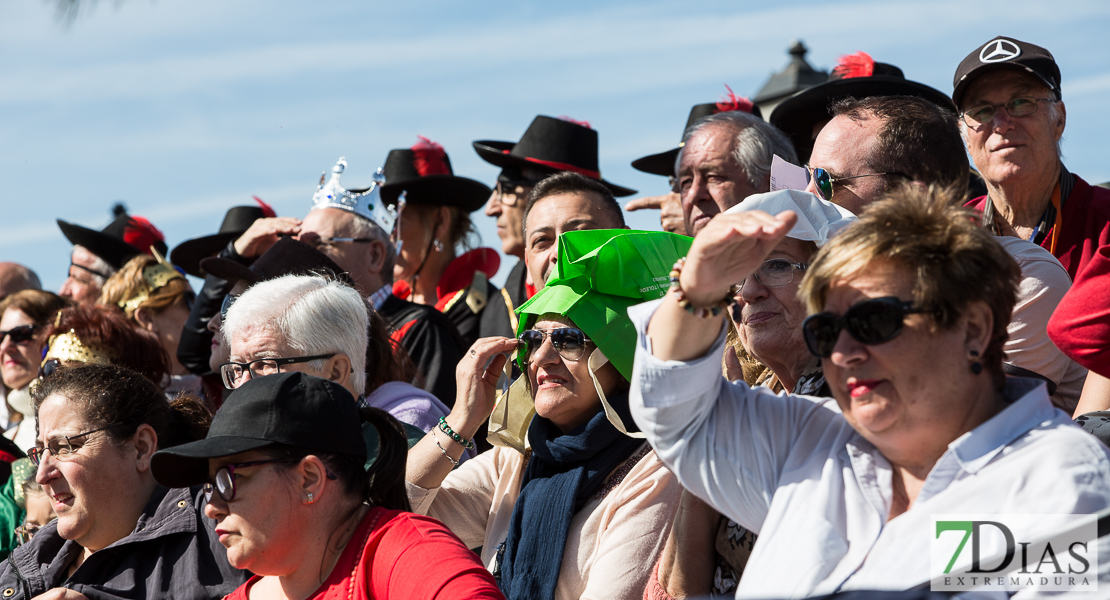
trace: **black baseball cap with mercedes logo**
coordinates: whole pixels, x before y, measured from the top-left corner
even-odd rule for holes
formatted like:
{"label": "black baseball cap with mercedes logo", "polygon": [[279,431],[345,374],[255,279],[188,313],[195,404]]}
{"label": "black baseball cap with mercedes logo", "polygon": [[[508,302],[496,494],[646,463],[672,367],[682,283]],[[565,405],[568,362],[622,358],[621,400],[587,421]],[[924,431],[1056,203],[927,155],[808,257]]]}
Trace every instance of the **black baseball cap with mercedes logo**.
{"label": "black baseball cap with mercedes logo", "polygon": [[1043,81],[1053,92],[1057,100],[1061,100],[1061,76],[1059,67],[1050,52],[1044,48],[1012,38],[997,36],[970,53],[959,65],[955,73],[953,81],[954,90],[952,97],[958,108],[974,79],[986,73],[998,70],[1013,70],[1031,74]]}
{"label": "black baseball cap with mercedes logo", "polygon": [[208,459],[229,456],[275,444],[281,444],[314,452],[349,455],[365,459],[367,455],[358,406],[351,394],[336,382],[295,371],[251,379],[232,392],[214,417],[206,438],[159,451],[152,458],[152,472],[158,482],[167,487],[191,487],[209,481]]}

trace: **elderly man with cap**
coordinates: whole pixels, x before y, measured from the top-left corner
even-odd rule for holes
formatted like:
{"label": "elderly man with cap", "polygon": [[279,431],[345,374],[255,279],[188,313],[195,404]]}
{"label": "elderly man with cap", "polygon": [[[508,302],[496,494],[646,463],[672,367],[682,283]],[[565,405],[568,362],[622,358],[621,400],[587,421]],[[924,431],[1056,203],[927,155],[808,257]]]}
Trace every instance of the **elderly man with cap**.
{"label": "elderly man with cap", "polygon": [[480,337],[496,335],[511,336],[516,329],[517,318],[514,310],[536,293],[536,282],[529,279],[526,266],[523,221],[524,209],[531,191],[539,181],[555,173],[573,172],[598,181],[617,197],[633,195],[635,191],[601,178],[598,156],[599,146],[598,134],[587,122],[539,115],[531,123],[518,142],[487,140],[473,141],[473,147],[482,159],[501,168],[494,191],[486,205],[485,215],[497,218],[497,230],[502,242],[502,253],[521,259],[510,272],[499,295],[490,299],[491,308],[485,311],[482,319]]}
{"label": "elderly man with cap", "polygon": [[791,162],[795,161],[795,152],[789,140],[783,133],[754,114],[738,111],[727,111],[703,117],[685,130],[675,165],[677,178],[674,189],[680,194],[686,235],[696,236],[713,217],[738,204],[750,195],[769,191],[772,157],[777,155]]}
{"label": "elderly man with cap", "polygon": [[[682,145],[667,151],[646,156],[632,161],[631,166],[640,171],[651,174],[664,176],[668,178],[671,191],[667,194],[651,197],[639,198],[628,203],[624,209],[631,211],[646,209],[661,209],[660,220],[662,229],[668,232],[686,234],[680,195],[675,190],[676,177],[675,164]],[[761,110],[746,97],[737,97],[726,84],[729,93],[718,102],[695,105],[690,111],[684,132],[697,122],[700,118],[723,112],[738,111],[749,113],[762,118]]]}
{"label": "elderly man with cap", "polygon": [[962,130],[970,156],[986,182],[988,195],[972,200],[969,205],[983,212],[983,223],[999,235],[1019,237],[1039,245],[1053,253],[1073,279],[1100,248],[1110,243],[1110,190],[1094,187],[1068,171],[1061,161],[1060,141],[1066,125],[1066,110],[1062,101],[1060,69],[1049,50],[1009,37],[996,37],[970,53],[955,70],[953,98],[959,109]]}
{"label": "elderly man with cap", "polygon": [[74,245],[68,275],[58,295],[71,298],[77,302],[92,304],[96,303],[103,285],[109,277],[122,267],[132,257],[141,253],[151,254],[153,249],[163,256],[168,252],[163,233],[145,218],[128,215],[122,206],[117,206],[118,217],[102,230],[98,231],[58,219],[57,223],[63,234]]}
{"label": "elderly man with cap", "polygon": [[398,214],[396,207],[387,207],[380,196],[384,177],[378,172],[369,187],[358,189],[345,189],[339,180],[347,165],[344,157],[333,166],[330,178],[324,173],[312,198],[312,208],[303,221],[286,217],[257,220],[233,245],[244,264],[253,261],[282,236],[294,236],[324,253],[351,277],[355,287],[386,320],[394,340],[409,354],[423,378],[421,387],[447,403],[455,396],[454,368],[464,349],[457,331],[449,319],[433,307],[421,305],[398,298],[392,294],[393,270],[397,252],[391,237]]}
{"label": "elderly man with cap", "polygon": [[217,233],[186,240],[174,248],[170,255],[171,262],[192,276],[205,279],[204,285],[197,296],[181,334],[177,351],[177,359],[183,366],[196,375],[214,375],[209,363],[212,351],[214,334],[208,327],[208,323],[219,311],[221,303],[232,285],[222,279],[208,274],[199,266],[202,259],[215,256],[230,258],[235,254],[231,244],[247,230],[258,219],[276,217],[275,210],[257,197],[253,197],[259,206],[236,206],[228,209]]}
{"label": "elderly man with cap", "polygon": [[[903,180],[952,187],[963,194],[969,177],[955,116],[951,111],[925,98],[903,96],[844,97],[831,105],[833,119],[819,132],[811,158],[809,191],[859,214]],[[1018,238],[999,238],[1000,243],[1022,268],[1022,281],[1008,332],[1006,369],[1009,374],[1045,379],[1055,404],[1070,414],[1079,398],[1086,372],[1056,348],[1045,334],[1045,327],[1052,312],[1070,285],[1067,275],[1059,264],[1048,252]],[[826,108],[814,109],[823,114]]]}

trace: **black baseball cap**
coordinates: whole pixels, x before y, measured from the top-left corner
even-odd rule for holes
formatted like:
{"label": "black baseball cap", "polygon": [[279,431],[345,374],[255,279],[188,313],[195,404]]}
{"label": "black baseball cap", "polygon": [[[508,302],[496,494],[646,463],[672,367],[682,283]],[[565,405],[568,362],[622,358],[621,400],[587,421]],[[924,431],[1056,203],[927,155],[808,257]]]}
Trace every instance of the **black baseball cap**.
{"label": "black baseball cap", "polygon": [[158,483],[171,488],[191,487],[209,481],[208,460],[261,448],[274,444],[282,444],[315,452],[356,456],[365,460],[367,451],[356,401],[346,389],[334,382],[300,372],[289,372],[252,379],[231,393],[214,418],[207,438],[156,452],[152,459],[152,472]]}
{"label": "black baseball cap", "polygon": [[1044,82],[1053,92],[1058,100],[1062,98],[1060,86],[1061,78],[1060,70],[1053,56],[1047,49],[1012,38],[998,36],[979,47],[962,60],[954,74],[952,99],[958,107],[974,78],[995,70],[1013,70],[1030,73]]}

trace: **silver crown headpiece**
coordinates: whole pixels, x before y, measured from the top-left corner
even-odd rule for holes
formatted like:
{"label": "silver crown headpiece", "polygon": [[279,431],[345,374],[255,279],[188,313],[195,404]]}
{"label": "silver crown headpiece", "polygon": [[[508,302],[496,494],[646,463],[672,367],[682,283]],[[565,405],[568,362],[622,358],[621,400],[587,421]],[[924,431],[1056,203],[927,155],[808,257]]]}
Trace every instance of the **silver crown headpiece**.
{"label": "silver crown headpiece", "polygon": [[341,157],[333,167],[331,177],[325,182],[326,172],[321,175],[318,187],[312,198],[312,210],[327,208],[336,208],[351,212],[368,219],[388,233],[392,233],[398,214],[397,208],[383,205],[380,189],[385,182],[382,168],[377,169],[370,187],[362,191],[349,191],[340,185],[340,177],[347,165],[345,157]]}

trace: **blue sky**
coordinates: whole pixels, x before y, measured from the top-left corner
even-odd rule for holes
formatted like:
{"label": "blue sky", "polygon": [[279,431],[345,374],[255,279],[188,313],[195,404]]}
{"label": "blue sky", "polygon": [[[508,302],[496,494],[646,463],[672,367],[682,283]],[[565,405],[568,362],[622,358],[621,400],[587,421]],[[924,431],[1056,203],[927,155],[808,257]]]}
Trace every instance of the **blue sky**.
{"label": "blue sky", "polygon": [[[37,270],[48,289],[57,289],[64,278],[70,248],[53,221],[59,218],[98,228],[108,223],[110,205],[117,199],[164,230],[170,245],[215,231],[227,208],[259,195],[284,215],[303,217],[320,174],[344,154],[350,165],[343,180],[349,185],[366,184],[390,148],[410,147],[419,133],[444,144],[457,173],[491,183],[498,170],[477,157],[469,145],[475,139],[517,139],[536,113],[588,120],[600,133],[602,172],[607,179],[653,195],[664,192],[665,180],[632,170],[630,160],[674,146],[691,105],[717,100],[726,85],[750,97],[787,61],[786,48],[795,37],[805,40],[814,66],[829,69],[840,55],[865,50],[878,60],[899,65],[910,78],[950,92],[953,69],[966,54],[995,35],[1007,35],[1048,47],[1061,65],[1068,123],[1063,146],[1068,167],[1093,183],[1110,180],[1106,148],[1110,127],[1103,108],[1110,86],[1110,3],[1100,0],[973,2],[962,1],[790,2],[701,1],[411,2],[244,0],[104,0],[68,26],[55,17],[54,4],[45,0],[0,1],[0,260],[17,260]],[[486,245],[500,248],[490,218],[474,213]],[[657,214],[629,213],[632,227],[657,228]]]}

